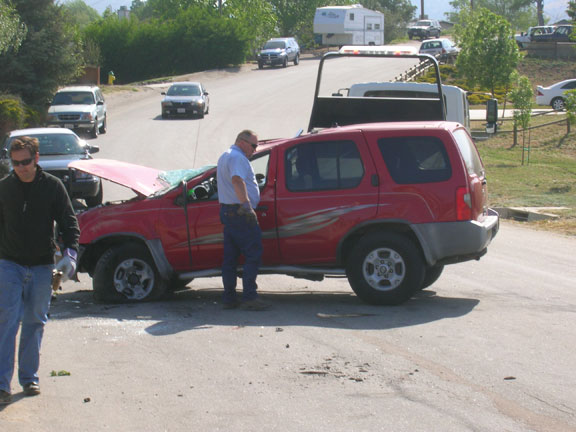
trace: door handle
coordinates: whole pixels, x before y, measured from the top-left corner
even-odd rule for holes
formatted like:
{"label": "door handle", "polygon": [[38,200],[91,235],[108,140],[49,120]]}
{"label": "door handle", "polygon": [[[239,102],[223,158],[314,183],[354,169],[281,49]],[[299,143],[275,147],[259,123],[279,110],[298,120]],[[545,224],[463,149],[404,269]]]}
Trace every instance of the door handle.
{"label": "door handle", "polygon": [[259,206],[254,210],[259,211],[266,211],[268,210],[268,206]]}

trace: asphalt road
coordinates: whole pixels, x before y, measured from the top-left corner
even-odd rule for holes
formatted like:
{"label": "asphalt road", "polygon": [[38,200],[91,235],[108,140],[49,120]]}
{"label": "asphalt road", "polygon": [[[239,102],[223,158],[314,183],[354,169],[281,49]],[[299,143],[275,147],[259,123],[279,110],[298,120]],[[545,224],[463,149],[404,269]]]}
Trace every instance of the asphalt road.
{"label": "asphalt road", "polygon": [[[92,303],[90,278],[82,273],[80,283],[67,282],[51,308],[51,320],[46,328],[40,372],[43,395],[24,399],[14,379],[15,403],[0,409],[0,430],[13,432],[92,431],[424,431],[509,431],[576,432],[576,354],[574,350],[576,303],[576,239],[530,229],[517,223],[503,222],[500,231],[483,260],[448,266],[439,281],[400,307],[366,306],[355,297],[344,278],[312,282],[281,276],[259,277],[260,292],[275,306],[267,312],[223,311],[219,304],[221,287],[219,278],[194,280],[185,290],[162,302],[137,305],[102,305]],[[262,138],[289,136],[308,125],[317,60],[305,60],[297,67],[261,71],[251,64],[236,70],[206,72],[189,77],[204,81],[212,97],[210,113],[202,120],[160,120],[160,87],[109,96],[109,133],[91,142],[102,146],[98,157],[114,158],[167,169],[212,164],[241,128],[254,128]],[[120,189],[106,184],[105,199],[121,197]]]}

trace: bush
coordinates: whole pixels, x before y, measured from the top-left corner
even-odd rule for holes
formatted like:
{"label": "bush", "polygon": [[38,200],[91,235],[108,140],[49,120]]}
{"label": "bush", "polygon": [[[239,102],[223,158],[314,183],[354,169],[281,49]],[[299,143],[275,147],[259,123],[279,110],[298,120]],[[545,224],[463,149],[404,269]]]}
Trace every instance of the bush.
{"label": "bush", "polygon": [[3,138],[6,134],[12,130],[22,128],[26,124],[27,110],[25,105],[19,97],[10,95],[0,95],[0,138]]}

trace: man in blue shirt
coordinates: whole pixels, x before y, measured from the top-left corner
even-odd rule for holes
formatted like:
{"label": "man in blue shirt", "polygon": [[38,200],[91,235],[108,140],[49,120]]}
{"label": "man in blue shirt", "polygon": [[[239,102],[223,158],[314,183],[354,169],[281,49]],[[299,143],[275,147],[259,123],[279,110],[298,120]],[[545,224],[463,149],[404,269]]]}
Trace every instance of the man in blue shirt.
{"label": "man in blue shirt", "polygon": [[[223,303],[225,309],[232,309],[239,307],[246,310],[266,310],[271,306],[258,297],[256,279],[262,255],[262,236],[255,211],[260,199],[260,193],[253,169],[250,163],[249,159],[254,153],[258,145],[258,137],[253,131],[245,130],[238,134],[235,143],[218,159],[217,174],[217,181],[220,206],[220,218],[224,228],[224,246],[222,272],[222,276],[224,288]],[[238,300],[236,292],[237,278],[237,266],[240,255],[245,257],[242,275],[243,288],[242,303]]]}

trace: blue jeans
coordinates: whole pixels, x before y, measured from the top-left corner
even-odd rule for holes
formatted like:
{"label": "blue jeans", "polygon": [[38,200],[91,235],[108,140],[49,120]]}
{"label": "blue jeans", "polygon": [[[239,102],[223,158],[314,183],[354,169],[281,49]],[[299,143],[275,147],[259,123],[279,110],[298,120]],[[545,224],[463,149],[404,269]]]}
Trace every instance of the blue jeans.
{"label": "blue jeans", "polygon": [[257,288],[256,279],[262,256],[262,237],[261,230],[256,220],[252,220],[244,214],[239,213],[239,206],[228,206],[222,205],[220,209],[220,218],[224,228],[224,245],[222,271],[222,277],[224,288],[223,303],[231,303],[236,302],[237,268],[239,258],[242,254],[245,259],[242,273],[243,291],[242,300],[247,301],[257,298]]}
{"label": "blue jeans", "polygon": [[38,373],[40,350],[44,327],[47,321],[51,297],[51,281],[54,265],[22,266],[11,261],[0,259],[0,389],[9,392],[15,365],[16,336],[21,321],[21,326],[18,359],[18,377],[21,385],[33,382],[39,383]]}

